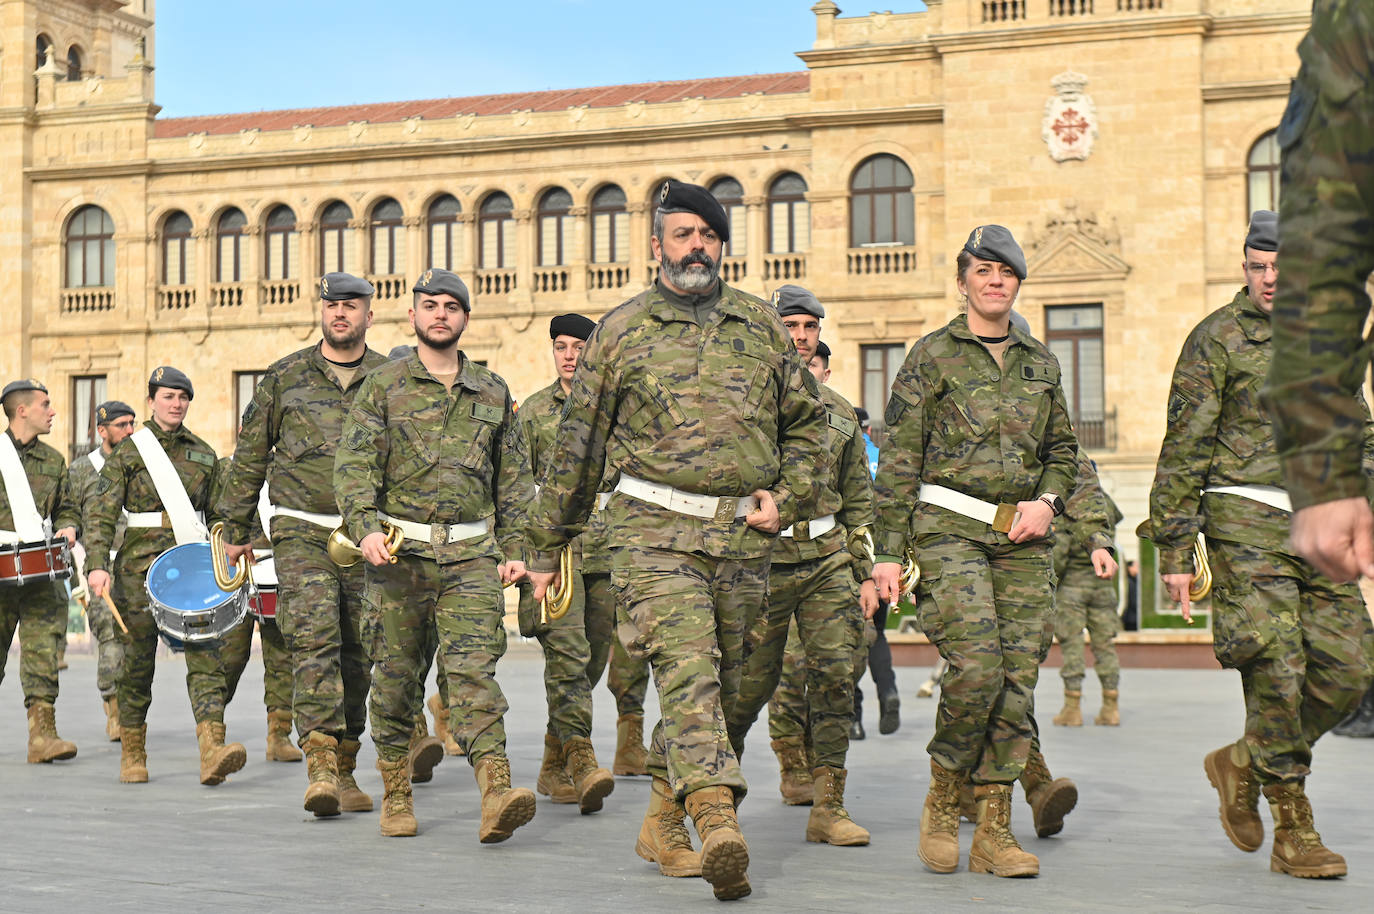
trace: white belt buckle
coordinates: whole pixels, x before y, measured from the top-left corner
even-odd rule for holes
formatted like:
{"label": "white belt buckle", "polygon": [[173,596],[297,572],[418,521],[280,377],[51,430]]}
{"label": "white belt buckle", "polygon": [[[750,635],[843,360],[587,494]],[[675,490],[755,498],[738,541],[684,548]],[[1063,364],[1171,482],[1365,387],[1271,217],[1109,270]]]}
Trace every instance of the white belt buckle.
{"label": "white belt buckle", "polygon": [[430,524],[430,542],[432,547],[439,548],[445,546],[449,543],[450,535],[450,528],[448,525]]}
{"label": "white belt buckle", "polygon": [[718,498],[714,513],[714,520],[721,523],[732,523],[737,515],[740,498],[732,496],[724,496]]}

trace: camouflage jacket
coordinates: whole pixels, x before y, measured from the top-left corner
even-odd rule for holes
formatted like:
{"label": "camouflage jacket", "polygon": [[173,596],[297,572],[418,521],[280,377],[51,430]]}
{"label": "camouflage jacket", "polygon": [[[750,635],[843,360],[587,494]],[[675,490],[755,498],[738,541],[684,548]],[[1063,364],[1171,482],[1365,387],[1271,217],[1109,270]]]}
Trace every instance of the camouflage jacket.
{"label": "camouflage jacket", "polygon": [[[527,534],[537,570],[555,570],[557,549],[577,535],[591,510],[608,461],[625,475],[707,496],[746,496],[756,489],[768,489],[776,499],[783,528],[814,514],[816,491],[813,479],[828,474],[824,408],[813,378],[805,369],[775,311],[761,300],[719,283],[719,297],[702,327],[657,284],[604,316],[584,349],[561,428],[560,448],[549,463]],[[610,546],[629,544],[730,558],[762,557],[770,552],[775,538],[751,529],[741,517],[729,522],[700,519],[616,493],[606,507]]]}
{"label": "camouflage jacket", "polygon": [[[271,504],[305,512],[330,515],[339,513],[334,497],[333,478],[335,455],[348,408],[367,374],[388,360],[369,348],[348,391],[341,388],[318,344],[284,357],[270,366],[258,385],[243,418],[231,469],[216,504],[218,513],[226,519],[225,541],[244,544],[257,517],[260,490],[267,479]],[[322,537],[328,531],[300,520],[282,518],[283,523],[303,526],[304,530]]]}
{"label": "camouflage jacket", "polygon": [[1313,5],[1311,28],[1299,47],[1301,67],[1276,135],[1283,154],[1278,278],[1273,313],[1275,358],[1271,365],[1266,401],[1271,411],[1284,479],[1295,509],[1334,499],[1365,496],[1367,484],[1361,469],[1361,446],[1368,416],[1358,395],[1371,359],[1363,334],[1371,302],[1365,285],[1374,266],[1374,239],[1370,228],[1374,210],[1374,96],[1369,87],[1374,75],[1374,10],[1368,2],[1318,0]]}
{"label": "camouflage jacket", "polygon": [[969,328],[966,316],[962,314],[914,344],[896,378],[884,415],[889,432],[880,453],[875,492],[878,507],[875,546],[879,561],[900,562],[910,539],[928,532],[945,532],[980,541],[1006,541],[1005,535],[991,531],[987,524],[918,500],[921,483],[938,484],[989,503],[1017,503],[1048,492],[1064,496],[1074,485],[1078,447],[1062,390],[1058,360],[1042,343],[1013,327],[1002,369]]}
{"label": "camouflage jacket", "polygon": [[[217,471],[210,497],[210,504],[219,506],[220,516],[223,520],[222,510],[224,493],[234,471],[236,457],[220,457],[217,463]],[[259,505],[255,501],[247,528],[246,538],[242,541],[226,540],[228,542],[242,542],[250,544],[256,550],[271,550],[272,544],[263,527]],[[322,535],[327,535],[327,531],[322,531]],[[227,531],[229,522],[225,521]],[[316,530],[320,528],[311,526]]]}
{"label": "camouflage jacket", "polygon": [[[65,461],[58,451],[35,437],[25,445],[18,442],[7,428],[4,433],[11,438],[27,477],[39,516],[50,520],[53,532],[68,527],[81,530],[80,503],[73,498],[69,490]],[[0,484],[0,529],[15,531],[14,520],[4,484]]]}
{"label": "camouflage jacket", "polygon": [[1080,451],[1078,462],[1078,474],[1072,494],[1066,501],[1064,513],[1055,520],[1053,556],[1056,574],[1061,578],[1068,567],[1091,567],[1091,553],[1101,547],[1115,551],[1115,529],[1124,517],[1113,500],[1102,489],[1099,478],[1088,456]]}
{"label": "camouflage jacket", "polygon": [[342,445],[336,454],[333,483],[335,500],[342,509],[346,529],[354,542],[382,529],[377,512],[423,524],[450,524],[488,519],[488,535],[438,546],[406,539],[401,551],[447,564],[486,556],[502,561],[519,558],[526,508],[535,498],[524,437],[519,430],[507,385],[498,375],[459,353],[460,369],[452,390],[433,377],[414,351],[408,358],[387,362],[368,375],[354,399],[342,430]]}
{"label": "camouflage jacket", "polygon": [[[83,546],[85,539],[84,531],[90,530],[91,524],[87,516],[90,507],[94,502],[100,479],[100,475],[87,454],[73,461],[68,468],[67,474],[68,486],[73,501],[81,512],[82,516]],[[118,551],[123,542],[126,526],[126,519],[122,511],[117,521],[115,533],[110,549]]]}
{"label": "camouflage jacket", "polygon": [[[123,510],[132,513],[164,511],[164,506],[133,440],[126,438],[116,446],[102,469],[94,498],[85,510],[89,526],[85,533],[88,571],[108,569],[110,552]],[[175,468],[194,509],[206,512],[206,529],[218,519],[211,512],[210,496],[218,472],[216,454],[209,444],[182,426],[171,432],[165,431],[149,418],[143,425],[152,430]],[[177,544],[170,523],[164,516],[164,526],[155,528],[128,527],[114,563],[119,574],[143,574],[158,555]]]}

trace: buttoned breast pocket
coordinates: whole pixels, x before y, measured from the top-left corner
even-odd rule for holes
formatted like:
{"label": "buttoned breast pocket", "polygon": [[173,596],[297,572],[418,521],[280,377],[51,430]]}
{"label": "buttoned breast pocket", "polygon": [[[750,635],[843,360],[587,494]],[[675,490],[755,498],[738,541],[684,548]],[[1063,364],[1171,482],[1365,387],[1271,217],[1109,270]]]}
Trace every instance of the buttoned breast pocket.
{"label": "buttoned breast pocket", "polygon": [[940,399],[936,421],[936,427],[944,447],[955,456],[970,449],[987,437],[992,426],[983,418],[976,402],[970,391],[955,389],[949,391]]}
{"label": "buttoned breast pocket", "polygon": [[417,418],[401,418],[391,422],[386,474],[389,480],[400,482],[425,472],[436,464],[437,453],[420,429]]}
{"label": "buttoned breast pocket", "polygon": [[494,465],[492,457],[494,443],[499,433],[499,429],[504,416],[504,407],[480,402],[473,402],[464,419],[471,432],[471,443],[461,461],[464,466],[483,474],[489,475]]}
{"label": "buttoned breast pocket", "polygon": [[638,381],[632,388],[633,393],[629,400],[632,408],[626,420],[626,425],[632,434],[651,432],[661,435],[669,430],[686,422],[686,415],[675,397],[652,371],[643,371]]}
{"label": "buttoned breast pocket", "polygon": [[1058,366],[1051,364],[1021,364],[1017,370],[1023,386],[1020,408],[1027,419],[1031,439],[1037,443],[1043,441],[1060,379]]}
{"label": "buttoned breast pocket", "polygon": [[324,434],[320,427],[309,419],[301,408],[288,408],[283,413],[281,429],[275,447],[293,461],[298,460],[324,446],[326,442]]}
{"label": "buttoned breast pocket", "polygon": [[762,406],[770,398],[777,400],[777,374],[769,362],[741,354],[736,360],[720,372],[720,378],[726,403],[738,404],[740,417],[746,421],[758,417]]}

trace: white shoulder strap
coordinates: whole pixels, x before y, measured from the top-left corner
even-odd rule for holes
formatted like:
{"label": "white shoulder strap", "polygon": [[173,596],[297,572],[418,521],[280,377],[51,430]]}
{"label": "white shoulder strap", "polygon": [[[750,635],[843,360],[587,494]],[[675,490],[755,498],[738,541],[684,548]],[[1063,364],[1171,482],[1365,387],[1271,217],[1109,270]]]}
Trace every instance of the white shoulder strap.
{"label": "white shoulder strap", "polygon": [[16,534],[20,542],[40,542],[46,539],[42,518],[37,509],[28,478],[13,442],[8,434],[0,433],[0,470],[14,522]]}
{"label": "white shoulder strap", "polygon": [[171,523],[176,541],[179,545],[207,541],[207,533],[203,524],[198,518],[180,477],[152,430],[145,426],[134,433],[131,437],[152,479],[154,486]]}
{"label": "white shoulder strap", "polygon": [[105,457],[101,448],[98,447],[87,454],[87,458],[94,468],[97,475],[101,472],[105,463]]}
{"label": "white shoulder strap", "polygon": [[270,501],[268,493],[268,483],[264,481],[259,497],[258,504],[259,518],[264,534],[270,542],[271,536],[271,521],[276,511]]}

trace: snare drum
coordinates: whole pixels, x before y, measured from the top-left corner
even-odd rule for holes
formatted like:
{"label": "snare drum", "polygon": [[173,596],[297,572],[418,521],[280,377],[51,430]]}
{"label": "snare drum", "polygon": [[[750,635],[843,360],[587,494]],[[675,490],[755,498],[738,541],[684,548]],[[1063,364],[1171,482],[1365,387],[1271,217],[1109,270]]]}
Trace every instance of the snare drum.
{"label": "snare drum", "polygon": [[70,548],[66,538],[59,538],[42,542],[0,544],[0,584],[18,586],[37,581],[53,581],[69,578],[73,572],[73,562]]}
{"label": "snare drum", "polygon": [[219,588],[214,578],[211,549],[209,543],[189,543],[176,546],[158,556],[148,570],[145,582],[155,623],[173,648],[180,648],[182,643],[196,643],[214,640],[226,634],[244,620],[248,607],[247,587],[227,593]]}
{"label": "snare drum", "polygon": [[258,559],[252,567],[252,578],[257,591],[249,597],[249,610],[263,622],[275,622],[277,603],[277,578],[272,557],[269,555],[264,558]]}

